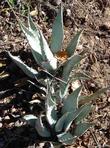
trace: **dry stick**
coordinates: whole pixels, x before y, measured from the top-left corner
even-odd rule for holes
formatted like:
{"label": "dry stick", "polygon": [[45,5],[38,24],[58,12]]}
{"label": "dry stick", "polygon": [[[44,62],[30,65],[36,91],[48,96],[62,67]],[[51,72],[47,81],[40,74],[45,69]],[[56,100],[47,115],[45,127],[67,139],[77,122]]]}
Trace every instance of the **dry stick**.
{"label": "dry stick", "polygon": [[8,0],[6,0],[7,2],[7,3],[14,14],[17,20],[18,20],[18,17],[15,12],[12,6]]}
{"label": "dry stick", "polygon": [[21,17],[29,18],[17,12],[15,12],[12,6],[9,2],[10,1],[6,0],[7,2],[7,3],[15,16],[18,22],[20,22],[20,20],[18,16],[16,14],[23,16]]}
{"label": "dry stick", "polygon": [[90,128],[89,130],[90,132],[93,138],[93,139],[97,146],[97,148],[101,148],[101,146],[98,141],[96,136]]}
{"label": "dry stick", "polygon": [[48,77],[49,75],[52,79],[53,78],[65,84],[67,84],[67,82],[57,77],[56,77],[50,73],[44,70],[42,70],[48,74]]}

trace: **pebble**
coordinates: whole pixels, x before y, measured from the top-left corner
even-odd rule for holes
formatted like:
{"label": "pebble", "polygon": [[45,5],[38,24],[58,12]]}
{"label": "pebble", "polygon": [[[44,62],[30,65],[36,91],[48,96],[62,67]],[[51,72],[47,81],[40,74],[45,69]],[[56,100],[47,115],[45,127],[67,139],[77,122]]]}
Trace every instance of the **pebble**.
{"label": "pebble", "polygon": [[2,119],[0,116],[0,121],[1,123]]}
{"label": "pebble", "polygon": [[6,117],[3,119],[8,120],[11,118],[9,116],[4,116]]}
{"label": "pebble", "polygon": [[110,102],[110,96],[108,99],[108,102]]}
{"label": "pebble", "polygon": [[61,0],[50,0],[50,2],[51,4],[56,6],[61,4]]}
{"label": "pebble", "polygon": [[0,128],[2,128],[3,124],[1,122],[0,124]]}
{"label": "pebble", "polygon": [[70,9],[66,9],[67,16],[71,16],[71,10]]}
{"label": "pebble", "polygon": [[12,108],[12,113],[16,112],[16,109],[14,108]]}
{"label": "pebble", "polygon": [[30,12],[30,15],[33,16],[37,16],[38,15],[38,11],[36,10],[34,10]]}

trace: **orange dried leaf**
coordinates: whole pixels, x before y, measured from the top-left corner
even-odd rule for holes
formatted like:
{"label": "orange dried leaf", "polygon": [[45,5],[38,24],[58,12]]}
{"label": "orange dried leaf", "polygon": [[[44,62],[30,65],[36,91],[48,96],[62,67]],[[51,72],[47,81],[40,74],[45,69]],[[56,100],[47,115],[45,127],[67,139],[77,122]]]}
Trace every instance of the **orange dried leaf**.
{"label": "orange dried leaf", "polygon": [[63,62],[67,60],[68,56],[68,55],[67,51],[64,50],[62,51],[57,52],[56,57],[57,59]]}

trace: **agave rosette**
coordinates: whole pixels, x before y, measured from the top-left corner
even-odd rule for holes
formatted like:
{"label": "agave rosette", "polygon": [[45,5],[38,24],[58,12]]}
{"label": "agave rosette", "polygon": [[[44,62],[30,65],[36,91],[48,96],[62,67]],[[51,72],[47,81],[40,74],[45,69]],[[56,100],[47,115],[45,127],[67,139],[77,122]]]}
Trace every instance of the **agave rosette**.
{"label": "agave rosette", "polygon": [[[41,68],[43,72],[43,76],[46,74],[43,81],[45,81],[46,86],[45,107],[45,114],[41,114],[41,115],[37,117],[33,115],[27,115],[23,117],[27,122],[29,124],[34,127],[40,136],[44,138],[49,138],[54,142],[58,142],[62,143],[66,145],[71,144],[75,141],[77,137],[81,136],[86,130],[92,126],[92,124],[83,122],[83,120],[88,114],[91,110],[91,104],[80,104],[81,99],[83,103],[83,101],[89,98],[89,101],[98,95],[98,92],[88,97],[81,96],[81,91],[82,87],[79,85],[75,88],[73,92],[69,94],[68,89],[72,80],[88,79],[89,77],[82,73],[76,73],[76,68],[82,59],[83,58],[79,55],[74,54],[75,50],[80,38],[82,31],[77,32],[77,33],[70,42],[64,50],[62,50],[63,38],[64,34],[63,25],[63,10],[61,6],[59,11],[53,24],[52,31],[52,37],[50,47],[48,44],[42,32],[39,27],[35,25],[30,15],[28,17],[28,29],[19,19],[19,23],[31,47],[31,50],[34,58],[37,63]],[[18,57],[14,56],[10,53],[9,54],[10,58],[20,67],[27,76],[33,79],[37,79],[42,78],[42,74],[38,71],[28,66],[21,61]],[[74,68],[75,73],[73,74],[74,78],[70,79],[70,74]],[[106,88],[99,91],[102,92],[109,88]],[[61,104],[60,111],[58,109]],[[43,121],[45,120],[46,124]],[[73,125],[73,128],[70,126]],[[64,59],[62,63],[63,57]]]}
{"label": "agave rosette", "polygon": [[[46,71],[53,74],[53,76],[56,70],[60,67],[61,63],[59,64],[57,57],[64,58],[62,57],[67,56],[67,60],[63,63],[64,67],[68,67],[66,66],[69,62],[69,65],[73,66],[78,63],[79,61],[80,63],[81,58],[79,55],[75,56],[74,55],[75,50],[77,45],[82,31],[79,31],[76,35],[71,41],[64,52],[62,49],[63,39],[64,34],[63,25],[63,11],[61,6],[60,9],[56,18],[53,24],[52,32],[52,36],[50,48],[42,32],[37,25],[36,27],[30,15],[28,17],[28,29],[19,19],[19,23],[21,27],[21,28],[25,35],[31,47],[31,50],[34,58],[37,63],[41,67]],[[37,78],[37,75],[34,70],[23,63],[20,59],[18,61],[18,57],[11,55],[11,53],[9,53],[9,55],[14,62],[16,62],[16,63],[29,77],[33,77],[34,74]],[[73,68],[69,69],[71,70]],[[74,65],[72,64],[74,63]],[[65,71],[67,71],[66,69]],[[32,72],[32,76],[31,74]],[[63,54],[64,53],[66,54]],[[74,62],[75,61],[75,64]]]}
{"label": "agave rosette", "polygon": [[[42,114],[38,117],[31,115],[27,115],[23,117],[27,122],[29,124],[35,128],[39,135],[44,138],[49,138],[53,143],[57,142],[61,143],[65,145],[69,145],[73,143],[76,139],[87,131],[93,124],[87,123],[86,123],[82,120],[88,115],[91,110],[91,105],[89,104],[83,105],[80,107],[79,108],[78,103],[79,95],[81,91],[81,87],[77,88],[73,93],[68,95],[63,99],[62,104],[63,104],[61,108],[60,107],[61,113],[59,110],[59,103],[57,103],[57,97],[55,97],[52,93],[51,89],[54,89],[52,85],[51,86],[50,81],[48,81],[47,92],[45,103],[45,114]],[[72,129],[71,126],[73,122],[74,127]],[[34,127],[33,125],[33,120],[34,122]],[[46,121],[47,124],[45,124]],[[45,122],[43,122],[44,120]]]}

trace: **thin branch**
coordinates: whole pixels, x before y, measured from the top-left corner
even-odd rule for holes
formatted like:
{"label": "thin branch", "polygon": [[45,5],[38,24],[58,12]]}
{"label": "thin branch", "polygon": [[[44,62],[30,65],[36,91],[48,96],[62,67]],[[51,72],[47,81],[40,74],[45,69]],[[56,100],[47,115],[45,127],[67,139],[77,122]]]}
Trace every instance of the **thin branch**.
{"label": "thin branch", "polygon": [[98,141],[96,136],[90,128],[89,130],[90,132],[93,138],[93,139],[97,146],[97,148],[101,148],[101,146]]}

